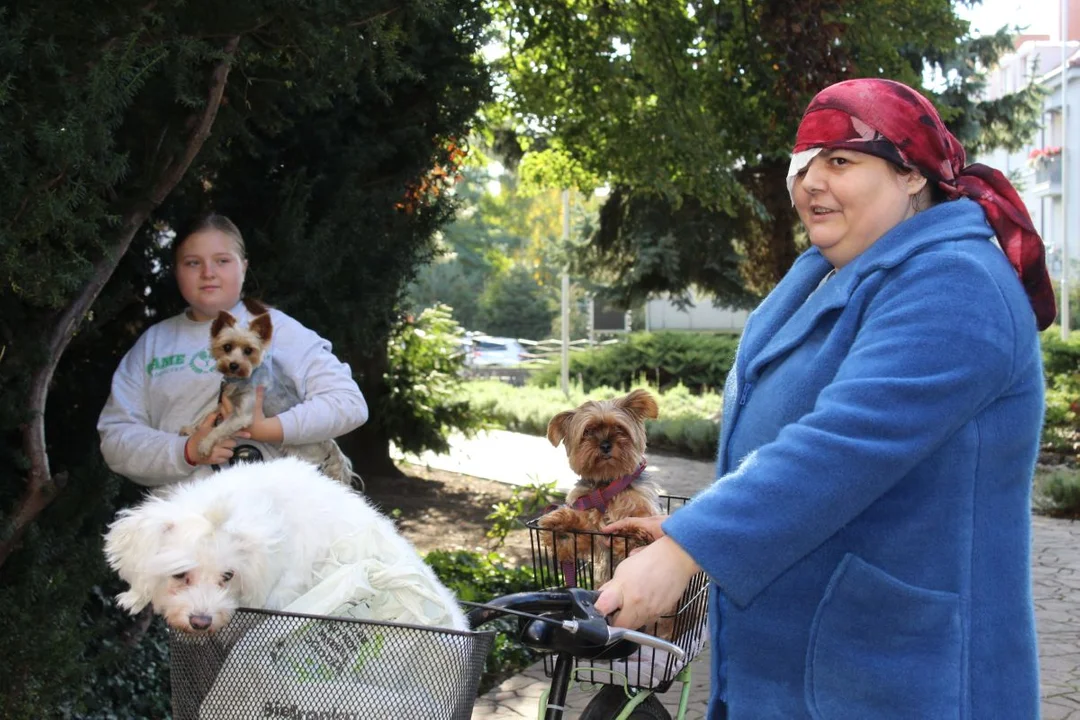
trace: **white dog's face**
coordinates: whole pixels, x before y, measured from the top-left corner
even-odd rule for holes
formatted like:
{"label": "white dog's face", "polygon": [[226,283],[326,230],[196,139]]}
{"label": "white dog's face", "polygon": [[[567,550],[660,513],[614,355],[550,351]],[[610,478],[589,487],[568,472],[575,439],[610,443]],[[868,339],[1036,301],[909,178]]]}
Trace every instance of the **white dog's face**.
{"label": "white dog's face", "polygon": [[171,627],[188,633],[213,633],[226,625],[238,606],[260,607],[268,593],[267,561],[276,539],[261,532],[259,526],[252,527],[250,522],[236,522],[226,508],[207,514],[176,514],[170,511],[168,500],[154,498],[132,509],[123,511],[106,534],[105,552],[109,563],[130,586],[129,590],[117,596],[118,604],[134,614],[150,603]]}
{"label": "white dog's face", "polygon": [[241,602],[240,593],[241,582],[236,576],[236,572],[218,558],[209,559],[186,570],[182,570],[157,583],[151,602],[155,611],[162,616],[171,627],[187,632],[213,632],[226,625]]}

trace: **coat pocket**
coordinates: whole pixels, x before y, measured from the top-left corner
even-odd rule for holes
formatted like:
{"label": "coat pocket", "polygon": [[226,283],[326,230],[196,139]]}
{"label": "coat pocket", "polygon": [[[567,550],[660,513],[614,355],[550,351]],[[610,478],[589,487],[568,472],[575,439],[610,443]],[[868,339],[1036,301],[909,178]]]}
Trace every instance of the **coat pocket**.
{"label": "coat pocket", "polygon": [[850,553],[840,562],[818,607],[810,633],[804,691],[810,712],[816,720],[833,720],[857,718],[932,718],[939,720],[960,717],[963,641],[959,596],[954,593],[930,590],[908,585]]}

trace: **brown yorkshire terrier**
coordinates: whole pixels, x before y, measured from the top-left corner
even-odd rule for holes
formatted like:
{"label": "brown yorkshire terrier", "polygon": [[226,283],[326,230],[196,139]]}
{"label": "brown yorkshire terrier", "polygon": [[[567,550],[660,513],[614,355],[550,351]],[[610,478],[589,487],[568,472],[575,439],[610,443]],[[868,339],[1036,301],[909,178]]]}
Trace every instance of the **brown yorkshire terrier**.
{"label": "brown yorkshire terrier", "polygon": [[[607,558],[607,543],[604,537],[589,534],[600,532],[601,527],[627,517],[645,517],[661,514],[658,486],[644,474],[646,441],[645,420],[658,418],[658,405],[650,392],[640,389],[613,400],[589,401],[574,410],[559,413],[548,422],[547,437],[554,447],[564,442],[571,469],[581,478],[567,495],[566,504],[541,517],[536,524],[545,531],[547,543],[555,542],[557,561],[566,577],[577,559],[592,559],[595,583],[608,579],[612,567],[635,547],[649,543],[650,539],[646,533],[629,532],[630,539],[612,538],[611,558]],[[602,552],[594,554],[594,542],[601,546]]]}
{"label": "brown yorkshire terrier", "polygon": [[[197,446],[198,453],[205,458],[219,441],[250,425],[254,415],[257,386],[264,386],[264,414],[268,417],[277,415],[301,401],[299,396],[283,384],[275,381],[274,375],[263,361],[271,341],[273,330],[269,309],[257,301],[245,299],[247,310],[255,315],[244,328],[231,313],[222,310],[211,326],[211,354],[223,378],[217,411],[220,420]],[[333,439],[321,442],[282,446],[282,453],[316,464],[322,473],[347,485],[360,478],[353,472],[351,462]],[[181,435],[193,435],[196,426],[186,426],[179,431]]]}

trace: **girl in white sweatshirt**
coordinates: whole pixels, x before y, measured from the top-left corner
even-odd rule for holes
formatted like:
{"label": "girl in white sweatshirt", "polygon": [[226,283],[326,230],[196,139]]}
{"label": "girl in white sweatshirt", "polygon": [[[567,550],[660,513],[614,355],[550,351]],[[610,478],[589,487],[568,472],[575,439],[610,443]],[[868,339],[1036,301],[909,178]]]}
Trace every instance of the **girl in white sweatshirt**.
{"label": "girl in white sweatshirt", "polygon": [[[271,309],[272,340],[263,362],[272,363],[275,382],[282,382],[301,402],[269,419],[258,412],[248,429],[219,442],[205,458],[195,448],[212,426],[222,377],[210,355],[210,325],[221,310],[227,310],[245,326],[251,316],[240,297],[248,264],[243,239],[237,227],[224,216],[212,214],[199,221],[175,246],[176,281],[189,309],[149,328],[124,357],[113,377],[110,396],[97,422],[103,456],[111,469],[144,486],[160,486],[210,473],[212,466],[230,462],[238,442],[256,447],[265,459],[281,456],[280,446],[319,442],[345,434],[366,422],[369,410],[348,366],[333,355],[330,343],[279,310]],[[199,429],[191,436],[178,435],[181,426],[197,424]]]}

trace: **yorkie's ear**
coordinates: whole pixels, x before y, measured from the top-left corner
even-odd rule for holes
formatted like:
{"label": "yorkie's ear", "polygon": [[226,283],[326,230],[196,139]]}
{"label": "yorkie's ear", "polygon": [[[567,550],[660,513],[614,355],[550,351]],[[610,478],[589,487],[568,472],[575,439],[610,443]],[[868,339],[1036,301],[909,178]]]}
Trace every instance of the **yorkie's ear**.
{"label": "yorkie's ear", "polygon": [[563,411],[554,416],[549,422],[547,429],[547,438],[552,445],[557,447],[567,434],[570,422],[576,411]]}
{"label": "yorkie's ear", "polygon": [[656,401],[652,394],[645,390],[638,389],[633,391],[618,401],[618,406],[641,419],[647,418],[655,420],[658,416],[658,406]]}
{"label": "yorkie's ear", "polygon": [[211,337],[216,336],[227,327],[231,328],[235,326],[237,321],[231,314],[224,310],[219,312],[219,314],[211,326]]}
{"label": "yorkie's ear", "polygon": [[260,337],[264,345],[268,343],[272,336],[272,325],[269,313],[267,313],[256,317],[249,322],[249,329]]}

